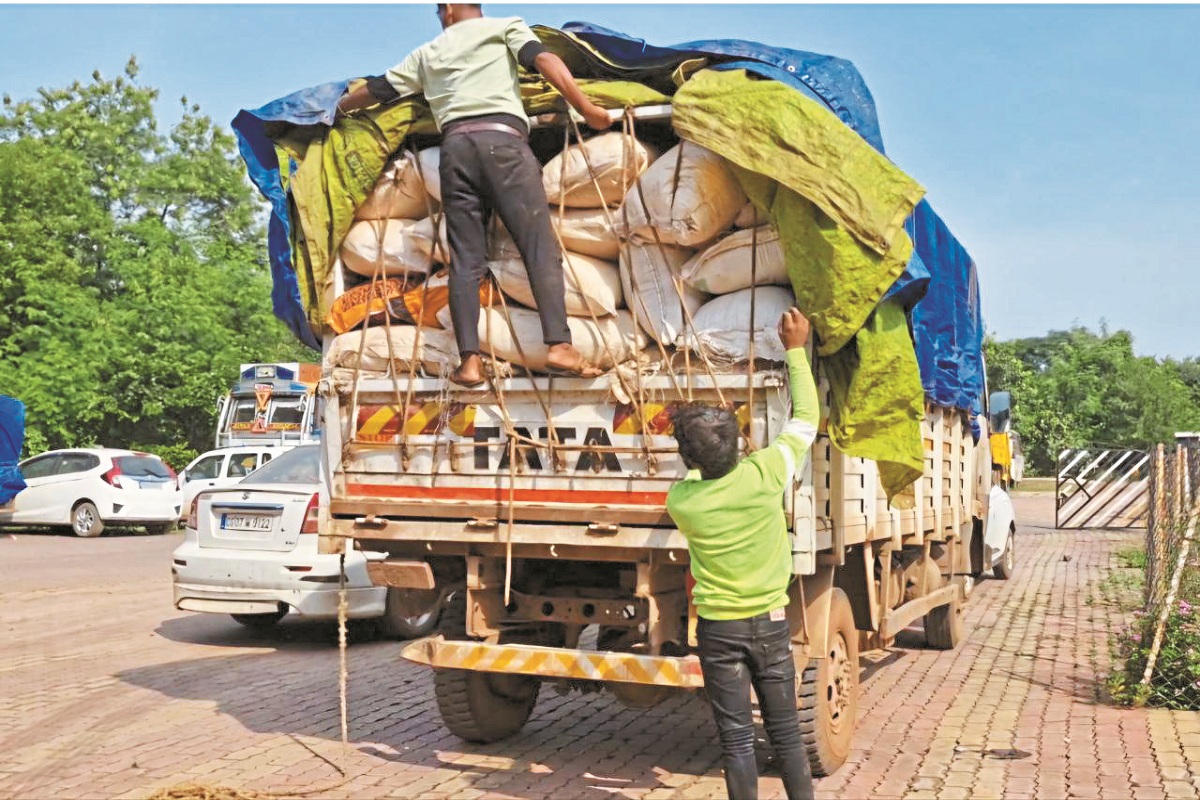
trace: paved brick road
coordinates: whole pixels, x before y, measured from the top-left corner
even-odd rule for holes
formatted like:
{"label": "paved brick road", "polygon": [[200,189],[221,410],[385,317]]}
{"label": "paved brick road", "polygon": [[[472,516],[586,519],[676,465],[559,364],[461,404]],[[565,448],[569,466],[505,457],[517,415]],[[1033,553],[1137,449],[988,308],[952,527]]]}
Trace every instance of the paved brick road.
{"label": "paved brick road", "polygon": [[[225,618],[176,612],[171,607],[168,558],[177,538],[136,536],[82,540],[60,535],[0,536],[0,797],[144,797],[157,788],[191,780],[268,791],[329,786],[340,781],[335,651],[329,627],[287,621],[269,636],[251,634]],[[1200,715],[1118,709],[1100,703],[1098,679],[1109,663],[1105,632],[1121,623],[1118,613],[1100,603],[1099,582],[1110,572],[1114,551],[1136,537],[1110,533],[1052,531],[1050,497],[1022,497],[1018,576],[1011,582],[984,581],[969,604],[970,639],[951,654],[923,650],[920,635],[865,665],[860,726],[850,764],[817,785],[819,798],[962,798],[969,797],[1192,798],[1200,796]],[[468,746],[443,730],[432,702],[429,672],[396,660],[397,644],[373,641],[350,648],[350,747],[345,763],[350,779],[322,797],[723,797],[715,730],[701,701],[684,696],[646,712],[625,709],[605,695],[543,693],[533,719],[518,738],[490,746]],[[1030,754],[1017,760],[999,760],[987,751],[1011,749]],[[778,797],[779,780],[768,776],[763,787]]]}

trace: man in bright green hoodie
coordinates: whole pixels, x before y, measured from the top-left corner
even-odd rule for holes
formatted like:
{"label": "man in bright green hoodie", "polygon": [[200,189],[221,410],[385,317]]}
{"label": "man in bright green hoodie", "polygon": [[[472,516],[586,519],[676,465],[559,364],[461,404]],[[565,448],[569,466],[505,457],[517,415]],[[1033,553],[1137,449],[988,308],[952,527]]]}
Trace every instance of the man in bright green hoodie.
{"label": "man in bright green hoodie", "polygon": [[739,461],[739,425],[730,409],[695,403],[681,407],[673,413],[674,433],[689,475],[670,489],[666,506],[674,522],[687,539],[699,622],[697,633],[706,691],[722,742],[727,790],[732,800],[757,797],[757,773],[750,689],[753,685],[789,800],[812,799],[812,777],[798,722],[790,630],[785,611],[792,574],[791,548],[783,508],[783,495],[815,439],[819,417],[818,398],[806,349],[810,327],[807,318],[794,307],[781,316],[778,331],[786,351],[793,409],[792,418],[771,445]]}

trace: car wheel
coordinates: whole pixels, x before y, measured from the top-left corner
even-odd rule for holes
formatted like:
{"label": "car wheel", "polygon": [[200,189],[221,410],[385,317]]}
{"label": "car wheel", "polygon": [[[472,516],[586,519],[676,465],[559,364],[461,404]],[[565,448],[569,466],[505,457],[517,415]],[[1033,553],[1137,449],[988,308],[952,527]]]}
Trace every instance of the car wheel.
{"label": "car wheel", "polygon": [[993,573],[996,578],[1002,580],[1008,580],[1012,578],[1015,573],[1015,534],[1011,529],[1005,546],[1005,550],[999,561],[993,566]]}
{"label": "car wheel", "polygon": [[443,593],[439,590],[402,589],[391,587],[387,591],[385,616],[380,620],[382,634],[388,638],[413,639],[429,635],[437,629],[440,620],[443,604]]}
{"label": "car wheel", "polygon": [[78,536],[84,538],[93,538],[101,535],[105,526],[95,505],[87,500],[79,503],[73,508],[71,516],[71,526],[74,533]]}
{"label": "car wheel", "polygon": [[286,610],[281,610],[273,613],[255,614],[231,614],[232,618],[241,625],[251,629],[261,631],[269,629],[276,625],[286,614]]}

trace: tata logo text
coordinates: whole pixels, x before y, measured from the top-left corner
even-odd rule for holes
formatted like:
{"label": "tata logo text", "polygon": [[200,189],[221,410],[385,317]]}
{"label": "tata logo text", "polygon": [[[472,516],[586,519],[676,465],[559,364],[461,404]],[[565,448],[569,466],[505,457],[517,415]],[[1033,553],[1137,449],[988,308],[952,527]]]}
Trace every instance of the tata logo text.
{"label": "tata logo text", "polygon": [[[509,447],[495,447],[496,442],[507,444],[499,427],[475,426],[473,437],[474,443],[474,469],[481,471],[510,469]],[[586,450],[579,453],[573,468],[578,472],[585,471],[622,473],[622,467],[614,452],[595,452]],[[612,442],[607,430],[602,427],[587,427],[580,443],[585,446],[612,447]],[[534,470],[544,470],[542,450],[529,446],[517,448],[528,468]],[[554,427],[557,443],[572,444],[580,440],[579,427]],[[513,430],[521,437],[549,443],[549,428],[545,426],[537,428],[537,437],[533,436],[530,428],[514,426]],[[499,456],[498,464],[493,465],[493,452]]]}

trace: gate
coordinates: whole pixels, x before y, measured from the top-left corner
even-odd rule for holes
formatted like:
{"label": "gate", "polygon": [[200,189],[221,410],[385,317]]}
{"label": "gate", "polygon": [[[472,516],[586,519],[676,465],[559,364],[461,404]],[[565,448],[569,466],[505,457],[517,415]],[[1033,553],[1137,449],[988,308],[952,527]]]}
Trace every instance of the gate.
{"label": "gate", "polygon": [[1058,459],[1056,478],[1056,527],[1061,529],[1146,527],[1150,502],[1150,453],[1137,450],[1105,450],[1092,448],[1063,450]]}

